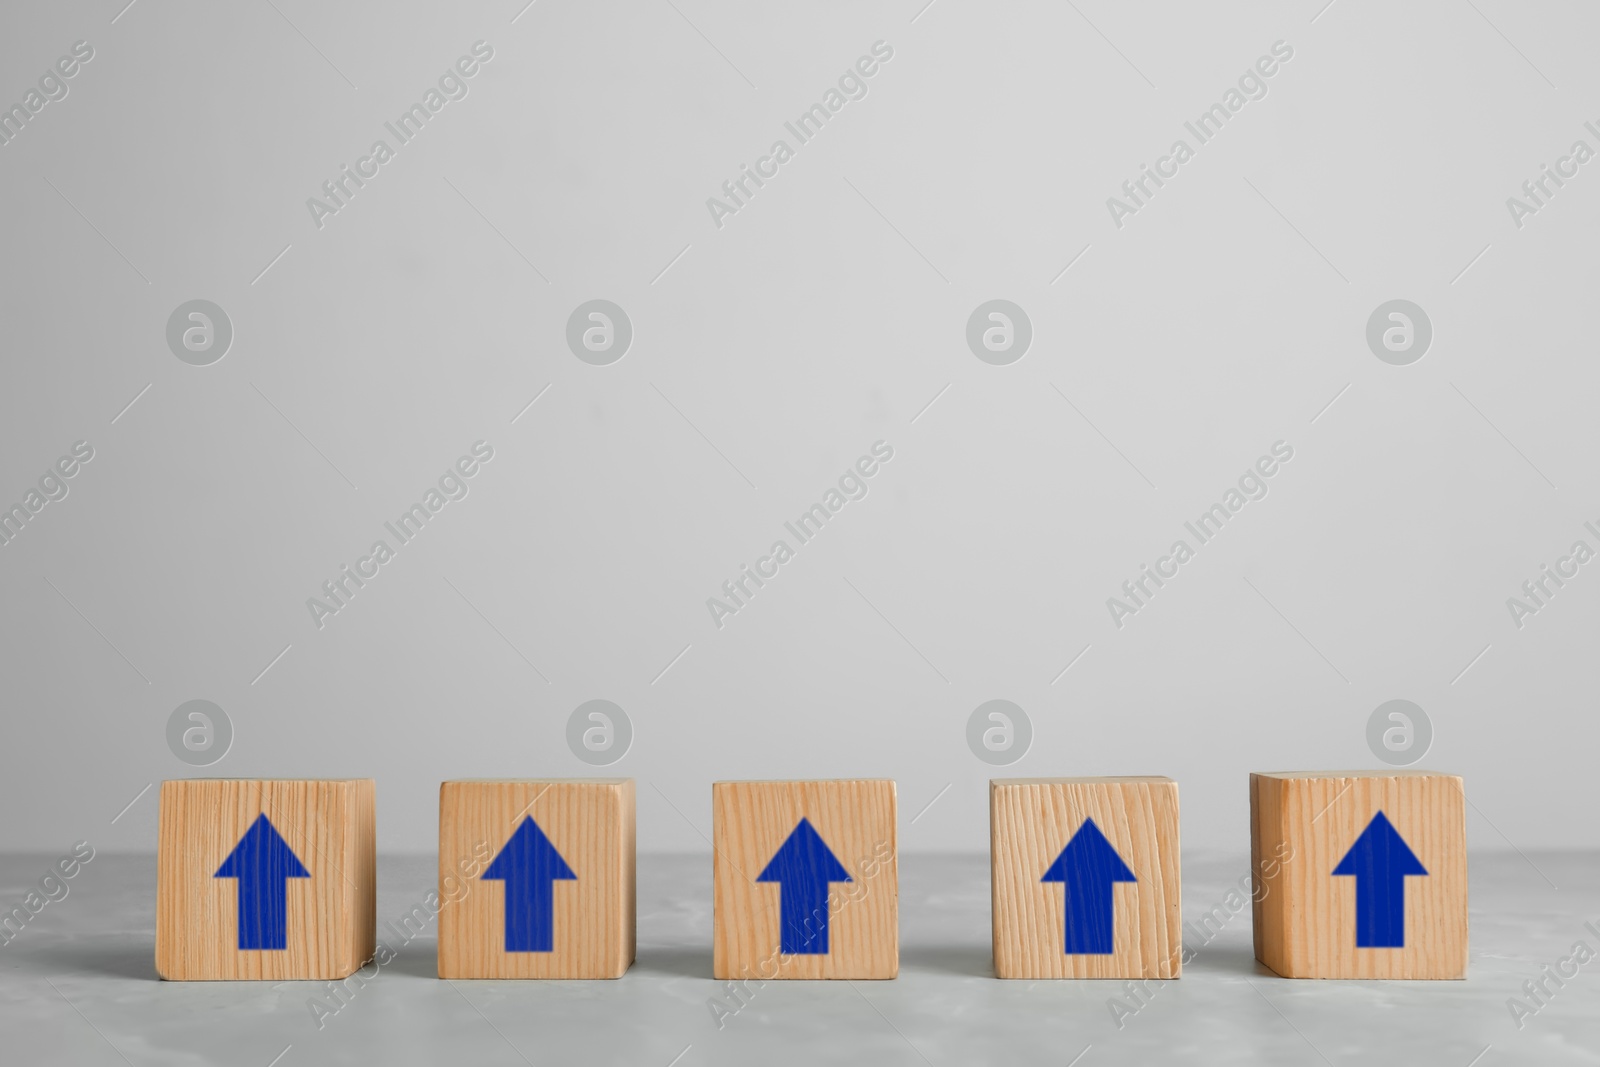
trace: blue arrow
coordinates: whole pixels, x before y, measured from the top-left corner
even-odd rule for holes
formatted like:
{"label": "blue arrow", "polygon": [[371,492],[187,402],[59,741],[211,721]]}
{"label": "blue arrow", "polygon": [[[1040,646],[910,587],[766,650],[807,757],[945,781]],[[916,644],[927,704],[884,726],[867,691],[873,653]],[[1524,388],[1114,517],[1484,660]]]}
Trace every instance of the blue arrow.
{"label": "blue arrow", "polygon": [[1408,876],[1427,876],[1428,872],[1380,809],[1375,815],[1333,871],[1333,876],[1355,876],[1357,896],[1356,909],[1357,947],[1366,948],[1404,947],[1405,920],[1404,879]]}
{"label": "blue arrow", "polygon": [[807,819],[803,817],[755,881],[766,883],[778,882],[780,889],[781,951],[786,954],[828,954],[829,919],[828,896],[830,883],[854,881]]}
{"label": "blue arrow", "polygon": [[510,838],[480,878],[505,882],[504,946],[506,952],[548,952],[553,950],[553,881],[578,878],[530,815],[525,816]]}
{"label": "blue arrow", "polygon": [[1064,884],[1064,953],[1069,954],[1111,954],[1114,950],[1114,883],[1138,881],[1091,817],[1086,819],[1042,877],[1041,882],[1059,882]]}
{"label": "blue arrow", "polygon": [[251,825],[215,873],[214,878],[232,878],[237,880],[238,950],[282,950],[287,948],[287,922],[286,903],[288,879],[312,877],[263,812]]}

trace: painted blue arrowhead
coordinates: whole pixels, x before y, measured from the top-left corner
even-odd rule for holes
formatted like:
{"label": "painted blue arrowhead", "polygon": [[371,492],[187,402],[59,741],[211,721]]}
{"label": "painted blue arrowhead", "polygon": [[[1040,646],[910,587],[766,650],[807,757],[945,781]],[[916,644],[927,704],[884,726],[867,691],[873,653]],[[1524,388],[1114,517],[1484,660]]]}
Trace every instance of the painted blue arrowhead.
{"label": "painted blue arrowhead", "polygon": [[1066,954],[1111,954],[1114,950],[1114,883],[1137,882],[1136,878],[1091,818],[1087,818],[1042,877],[1041,882],[1063,882],[1065,917],[1064,950]]}
{"label": "painted blue arrowhead", "polygon": [[1356,877],[1356,947],[1367,948],[1404,947],[1404,879],[1408,876],[1428,876],[1427,871],[1380,809],[1375,815],[1333,871],[1331,875]]}
{"label": "painted blue arrowhead", "polygon": [[548,952],[553,950],[553,882],[557,880],[577,880],[577,877],[531,816],[526,816],[481,876],[485,880],[504,881],[504,944],[506,952]]}
{"label": "painted blue arrowhead", "polygon": [[286,903],[288,879],[312,877],[263,812],[251,825],[214,875],[215,878],[237,879],[237,939],[239,950],[282,950],[287,948],[287,924]]}
{"label": "painted blue arrowhead", "polygon": [[755,881],[766,883],[779,883],[780,890],[781,951],[786,954],[827,954],[829,950],[829,919],[828,896],[830,883],[853,881],[848,872],[806,818],[803,817]]}

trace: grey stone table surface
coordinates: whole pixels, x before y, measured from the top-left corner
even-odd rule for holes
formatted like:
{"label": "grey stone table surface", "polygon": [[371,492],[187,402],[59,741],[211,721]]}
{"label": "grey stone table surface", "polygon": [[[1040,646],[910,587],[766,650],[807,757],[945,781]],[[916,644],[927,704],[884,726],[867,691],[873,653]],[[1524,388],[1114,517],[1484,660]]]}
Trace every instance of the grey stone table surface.
{"label": "grey stone table surface", "polygon": [[[1574,947],[1599,948],[1600,853],[1489,853],[1471,856],[1469,978],[1455,982],[1290,981],[1274,977],[1252,960],[1249,908],[1228,893],[1248,869],[1244,855],[1185,855],[1183,895],[1189,946],[1197,951],[1182,979],[1132,991],[1119,981],[996,981],[992,970],[987,856],[901,856],[901,975],[887,982],[774,982],[736,990],[711,978],[710,856],[640,856],[637,962],[621,980],[585,982],[444,982],[436,979],[434,928],[422,931],[339,1006],[322,983],[168,983],[153,972],[155,863],[151,856],[98,855],[0,951],[0,1062],[6,1065],[229,1064],[258,1067],[322,1064],[628,1064],[643,1067],[798,1063],[1107,1065],[1155,1063],[1475,1065],[1600,1063],[1600,961],[1579,963]],[[378,920],[382,937],[435,886],[432,856],[381,857]],[[21,902],[57,857],[0,855],[0,900],[6,910]],[[1208,911],[1222,928],[1207,940],[1192,924]],[[1543,978],[1546,992],[1532,1000],[1523,983]],[[319,996],[339,1010],[311,1008]],[[1514,1018],[1512,997],[1528,1009]]]}

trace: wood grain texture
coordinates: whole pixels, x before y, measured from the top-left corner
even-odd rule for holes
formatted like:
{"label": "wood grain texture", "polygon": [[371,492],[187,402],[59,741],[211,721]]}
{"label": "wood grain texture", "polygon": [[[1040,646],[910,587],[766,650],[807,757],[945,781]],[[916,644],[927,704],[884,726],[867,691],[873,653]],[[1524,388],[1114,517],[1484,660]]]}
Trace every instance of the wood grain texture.
{"label": "wood grain texture", "polygon": [[[440,889],[438,975],[446,979],[610,979],[622,977],[636,956],[635,784],[631,778],[586,779],[499,779],[446,781],[440,786]],[[553,883],[553,946],[549,952],[505,951],[505,882],[480,877],[526,816],[532,818],[577,877]]]}
{"label": "wood grain texture", "polygon": [[[163,978],[175,980],[251,979],[273,981],[343,979],[372,958],[375,941],[375,785],[372,779],[314,780],[187,779],[164,781],[160,794],[155,968]],[[214,877],[252,823],[264,813],[311,875],[287,880],[287,946],[281,950],[238,950],[237,879]]]}
{"label": "wood grain texture", "polygon": [[[895,782],[881,779],[721,782],[713,784],[714,898],[714,976],[720,979],[773,978],[885,979],[898,975],[898,899]],[[829,887],[828,954],[786,954],[781,951],[780,885],[755,881],[804,816],[852,877],[851,883],[834,883]]]}
{"label": "wood grain texture", "polygon": [[[1466,976],[1468,939],[1465,797],[1461,777],[1420,770],[1256,773],[1250,779],[1253,870],[1255,874],[1255,949],[1257,959],[1280,976],[1297,978],[1458,979]],[[1356,878],[1330,874],[1379,810],[1383,812],[1429,874],[1405,878],[1405,945],[1399,948],[1357,948],[1356,943]]]}
{"label": "wood grain texture", "polygon": [[[997,978],[1122,978],[1167,979],[1181,976],[1182,944],[1178,784],[1166,777],[999,778],[990,782],[993,944]],[[1040,880],[1068,843],[1090,817],[1138,880],[1114,885],[1114,951],[1109,954],[1065,954],[1065,885]]]}

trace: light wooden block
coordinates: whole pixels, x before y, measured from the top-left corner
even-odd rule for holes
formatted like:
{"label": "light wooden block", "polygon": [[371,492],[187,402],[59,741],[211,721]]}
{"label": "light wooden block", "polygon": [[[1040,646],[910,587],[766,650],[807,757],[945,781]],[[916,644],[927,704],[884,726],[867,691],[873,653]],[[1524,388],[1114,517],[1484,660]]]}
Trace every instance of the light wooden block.
{"label": "light wooden block", "polygon": [[993,945],[997,978],[1171,979],[1181,976],[1182,950],[1178,783],[1166,777],[998,778],[990,781]]}
{"label": "light wooden block", "polygon": [[330,980],[346,978],[373,957],[375,941],[375,785],[372,779],[314,780],[181,779],[162,782],[159,809],[155,969],[166,980]]}
{"label": "light wooden block", "polygon": [[636,912],[635,784],[628,778],[508,779],[444,781],[440,790],[440,895],[438,973],[444,979],[610,979],[622,977],[635,958]]}
{"label": "light wooden block", "polygon": [[[1281,976],[1294,978],[1461,979],[1467,968],[1467,873],[1464,790],[1461,777],[1422,771],[1376,771],[1257,773],[1250,775],[1252,866],[1255,881],[1254,932],[1256,959]],[[1390,843],[1393,832],[1405,844],[1405,851]]]}
{"label": "light wooden block", "polygon": [[898,974],[898,902],[895,783],[891,780],[849,780],[718,782],[713,784],[714,894],[714,976],[719,979],[890,979]]}

